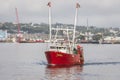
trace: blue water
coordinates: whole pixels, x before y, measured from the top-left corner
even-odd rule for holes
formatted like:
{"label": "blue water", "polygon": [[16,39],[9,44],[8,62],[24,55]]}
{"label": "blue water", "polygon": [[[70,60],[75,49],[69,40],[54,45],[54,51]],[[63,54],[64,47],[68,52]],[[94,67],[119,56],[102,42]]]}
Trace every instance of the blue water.
{"label": "blue water", "polygon": [[60,68],[48,68],[47,66],[47,62],[45,57],[44,52],[48,47],[47,43],[32,43],[28,44],[28,43],[23,44],[15,43],[0,43],[0,80],[119,80],[120,78],[120,45],[118,44],[107,44],[101,45],[95,44],[82,44],[84,51],[85,62],[84,66],[78,66],[80,65],[75,66]]}

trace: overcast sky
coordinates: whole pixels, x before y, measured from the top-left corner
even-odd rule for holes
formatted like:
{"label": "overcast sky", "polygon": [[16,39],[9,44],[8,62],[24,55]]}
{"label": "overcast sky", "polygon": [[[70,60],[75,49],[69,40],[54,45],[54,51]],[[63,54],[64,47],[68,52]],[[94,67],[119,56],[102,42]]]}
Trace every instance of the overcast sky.
{"label": "overcast sky", "polygon": [[15,7],[17,7],[19,15],[19,21],[23,23],[27,22],[27,23],[31,22],[35,23],[39,23],[43,22],[48,23],[48,7],[46,6],[49,1],[51,1],[52,5],[52,23],[57,23],[55,22],[62,23],[73,24],[74,22],[75,10],[75,6],[76,2],[79,2],[80,6],[81,6],[78,12],[78,20],[77,25],[87,25],[87,18],[88,20],[89,26],[106,27],[120,27],[120,0],[0,0],[0,22],[16,22]]}

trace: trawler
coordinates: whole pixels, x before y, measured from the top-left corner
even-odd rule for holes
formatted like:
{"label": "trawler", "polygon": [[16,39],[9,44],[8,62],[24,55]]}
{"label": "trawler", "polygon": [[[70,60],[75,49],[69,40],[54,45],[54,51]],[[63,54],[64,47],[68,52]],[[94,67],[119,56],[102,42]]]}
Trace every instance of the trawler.
{"label": "trawler", "polygon": [[[76,45],[75,42],[75,33],[77,20],[78,8],[80,7],[79,3],[76,3],[76,8],[75,19],[74,26],[71,27],[63,25],[55,27],[52,27],[51,22],[51,2],[48,3],[49,11],[49,27],[50,33],[49,31],[50,36],[49,38],[50,44],[49,49],[46,51],[45,52],[46,57],[48,64],[48,65],[53,66],[66,66],[79,65],[83,65],[84,63],[83,49],[84,48],[79,45]],[[61,32],[61,31],[65,33],[66,37],[65,36],[61,36],[60,37],[59,32]],[[52,31],[54,31],[54,37],[51,35],[53,35]]]}

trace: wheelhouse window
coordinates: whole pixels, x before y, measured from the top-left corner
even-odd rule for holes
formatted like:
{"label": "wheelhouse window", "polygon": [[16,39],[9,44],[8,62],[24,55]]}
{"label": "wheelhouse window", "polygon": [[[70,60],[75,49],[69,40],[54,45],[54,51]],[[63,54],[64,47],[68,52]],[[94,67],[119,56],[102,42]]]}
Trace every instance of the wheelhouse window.
{"label": "wheelhouse window", "polygon": [[62,47],[50,46],[50,49],[66,49],[66,47]]}

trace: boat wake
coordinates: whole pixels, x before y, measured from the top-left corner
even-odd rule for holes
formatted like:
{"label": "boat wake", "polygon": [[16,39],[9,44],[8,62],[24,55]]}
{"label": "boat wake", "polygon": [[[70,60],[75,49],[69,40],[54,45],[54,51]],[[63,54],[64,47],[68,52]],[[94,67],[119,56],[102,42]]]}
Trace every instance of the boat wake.
{"label": "boat wake", "polygon": [[39,61],[41,62],[37,62],[34,64],[41,65],[47,65],[47,62],[43,61]]}
{"label": "boat wake", "polygon": [[93,65],[115,65],[120,64],[120,62],[93,62],[91,63],[85,63],[84,66]]}
{"label": "boat wake", "polygon": [[[85,63],[84,66],[95,65],[120,65],[120,62],[88,62],[90,63]],[[41,62],[37,62],[34,64],[41,65],[48,65],[46,61],[39,61]]]}

